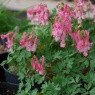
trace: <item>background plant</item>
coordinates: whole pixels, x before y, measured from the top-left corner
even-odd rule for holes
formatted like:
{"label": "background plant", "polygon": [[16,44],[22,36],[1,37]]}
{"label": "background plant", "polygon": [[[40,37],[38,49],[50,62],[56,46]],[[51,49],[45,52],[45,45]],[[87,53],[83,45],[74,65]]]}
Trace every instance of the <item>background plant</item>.
{"label": "background plant", "polygon": [[5,9],[3,5],[4,1],[1,1],[0,4],[0,34],[5,33],[9,32],[7,31],[13,31],[11,30],[15,29],[16,25],[17,26],[19,27],[19,31],[21,32],[25,30],[27,30],[28,26],[29,27],[28,23],[29,21],[25,18],[27,17],[21,18],[20,19],[20,15],[24,14],[26,12],[24,10],[19,12],[20,11],[14,11]]}

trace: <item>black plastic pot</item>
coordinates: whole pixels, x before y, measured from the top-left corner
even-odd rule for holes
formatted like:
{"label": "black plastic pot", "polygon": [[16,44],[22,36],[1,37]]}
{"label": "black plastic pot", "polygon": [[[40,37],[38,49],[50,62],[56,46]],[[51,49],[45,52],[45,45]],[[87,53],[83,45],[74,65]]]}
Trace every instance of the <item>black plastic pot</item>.
{"label": "black plastic pot", "polygon": [[8,53],[6,52],[7,53],[0,54],[0,63],[1,63],[5,60],[7,59]]}
{"label": "black plastic pot", "polygon": [[[2,82],[6,81],[5,80],[4,70],[3,67],[0,66],[0,77],[1,75],[0,80]],[[5,60],[7,59],[8,53],[2,53],[4,54],[0,54],[0,63],[1,63]]]}
{"label": "black plastic pot", "polygon": [[17,84],[21,83],[20,82],[20,80],[18,80],[18,76],[14,74],[12,74],[12,73],[8,71],[8,65],[4,65],[3,67],[5,75],[5,78],[6,82]]}
{"label": "black plastic pot", "polygon": [[[5,82],[5,79],[3,67],[0,66],[0,77],[1,75],[0,80],[1,82]],[[5,60],[7,59],[8,53],[7,52],[5,53],[0,54],[0,64]],[[6,46],[5,44],[6,40],[7,39],[2,39],[0,36],[0,44]]]}
{"label": "black plastic pot", "polygon": [[[20,77],[8,71],[8,65],[7,64],[3,66],[5,75],[5,78],[6,82],[17,84],[21,83],[19,82],[21,81],[17,79]],[[38,84],[35,82],[34,86],[31,87],[31,89],[32,89],[38,88],[39,92],[41,90],[41,86],[43,83],[42,84]],[[27,81],[23,80],[24,83],[27,83],[25,82]]]}
{"label": "black plastic pot", "polygon": [[2,82],[0,84],[0,95],[15,95],[17,93],[18,89],[18,85],[10,83]]}

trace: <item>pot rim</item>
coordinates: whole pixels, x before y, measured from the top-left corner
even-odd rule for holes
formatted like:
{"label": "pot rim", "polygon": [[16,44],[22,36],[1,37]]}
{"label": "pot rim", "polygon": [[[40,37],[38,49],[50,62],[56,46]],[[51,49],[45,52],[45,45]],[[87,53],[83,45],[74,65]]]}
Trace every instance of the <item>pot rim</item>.
{"label": "pot rim", "polygon": [[20,77],[18,75],[14,74],[8,70],[8,69],[4,66],[9,64],[7,64],[6,63],[3,67],[4,70],[9,73],[17,77]]}

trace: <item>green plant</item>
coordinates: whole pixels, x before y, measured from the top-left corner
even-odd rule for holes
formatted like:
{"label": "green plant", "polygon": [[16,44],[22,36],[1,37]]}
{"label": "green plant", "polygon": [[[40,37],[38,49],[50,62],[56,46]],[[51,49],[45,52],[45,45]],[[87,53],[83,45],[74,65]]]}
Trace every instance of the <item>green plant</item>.
{"label": "green plant", "polygon": [[[10,65],[11,64],[13,65],[8,70],[13,71],[16,67],[17,69],[15,73],[19,76],[19,80],[22,82],[19,85],[19,89],[17,95],[95,95],[95,57],[94,59],[95,53],[95,24],[93,19],[85,18],[85,13],[89,13],[94,11],[93,6],[89,0],[88,2],[82,1],[78,1],[80,2],[76,2],[76,4],[74,8],[70,8],[67,4],[62,3],[52,10],[52,13],[50,13],[46,5],[39,4],[37,8],[34,8],[27,11],[27,15],[29,20],[30,18],[32,24],[31,28],[28,28],[27,32],[22,33],[14,32],[9,32],[9,33],[5,35],[1,35],[2,38],[7,38],[7,41],[8,40],[6,44],[10,51],[7,60],[2,63],[3,66],[6,63]],[[40,89],[36,87],[36,83],[40,85]],[[31,88],[34,86],[36,88]],[[83,8],[86,7],[86,9]]]}
{"label": "green plant", "polygon": [[17,11],[16,12],[14,11],[5,9],[3,5],[4,2],[2,1],[0,4],[0,34],[5,33],[9,32],[7,31],[13,31],[11,30],[15,29],[16,25],[17,26],[19,27],[19,31],[21,32],[25,30],[29,27],[28,23],[29,21],[25,18],[21,18],[23,19],[19,18],[19,14],[20,15],[24,13],[26,12],[24,11],[19,11],[21,12]]}

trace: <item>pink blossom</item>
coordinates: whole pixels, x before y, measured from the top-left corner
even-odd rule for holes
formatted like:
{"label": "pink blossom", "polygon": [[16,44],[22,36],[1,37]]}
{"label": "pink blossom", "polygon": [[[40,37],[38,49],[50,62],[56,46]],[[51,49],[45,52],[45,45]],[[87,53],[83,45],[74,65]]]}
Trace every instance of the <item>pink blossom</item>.
{"label": "pink blossom", "polygon": [[46,57],[42,56],[42,63],[39,62],[38,58],[34,55],[32,59],[32,60],[31,64],[34,69],[36,69],[37,73],[38,71],[40,75],[44,75],[44,68],[45,58]]}
{"label": "pink blossom", "polygon": [[36,51],[37,47],[38,37],[37,35],[36,38],[35,37],[34,42],[32,46],[32,51]]}
{"label": "pink blossom", "polygon": [[34,39],[34,35],[33,31],[30,35],[30,38],[28,33],[27,35],[25,31],[23,34],[23,37],[20,41],[21,46],[25,47],[27,51],[34,51],[35,52],[37,48],[38,37],[37,35]]}
{"label": "pink blossom", "polygon": [[20,44],[24,47],[26,46],[28,34],[27,35],[25,31],[23,34],[23,38],[24,39],[20,40]]}
{"label": "pink blossom", "polygon": [[70,18],[71,15],[70,8],[67,4],[63,6],[63,7],[62,9],[60,4],[58,4],[58,14],[60,18],[65,18],[65,17],[67,14]]}
{"label": "pink blossom", "polygon": [[55,39],[56,42],[60,40],[60,36],[61,36],[63,31],[63,27],[62,22],[58,21],[54,23],[53,26],[54,27],[53,30],[52,34]]}
{"label": "pink blossom", "polygon": [[35,16],[35,13],[36,9],[34,9],[34,5],[31,9],[27,10],[27,16],[29,20],[33,20]]}
{"label": "pink blossom", "polygon": [[63,49],[66,45],[65,41],[66,39],[66,32],[63,32],[61,39],[60,47],[63,47]]}
{"label": "pink blossom", "polygon": [[70,7],[68,5],[64,5],[64,8],[62,10],[61,7],[62,6],[58,5],[58,14],[59,18],[61,21],[63,26],[63,30],[66,30],[70,35],[72,31],[72,27],[71,16]]}
{"label": "pink blossom", "polygon": [[66,46],[65,41],[67,32],[70,36],[72,33],[72,27],[71,16],[70,7],[68,5],[64,5],[64,9],[63,7],[62,9],[60,3],[58,6],[58,14],[57,21],[55,21],[55,23],[53,25],[53,30],[52,34],[55,39],[55,41],[60,41],[60,47],[64,47],[63,48]]}
{"label": "pink blossom", "polygon": [[91,48],[93,43],[90,43],[89,40],[90,36],[89,38],[89,32],[87,30],[81,31],[79,30],[74,33],[74,37],[73,37],[76,41],[76,46],[79,52],[84,53],[82,54],[86,57],[88,54],[88,52]]}
{"label": "pink blossom", "polygon": [[81,24],[83,18],[84,20],[86,17],[86,12],[90,12],[93,13],[95,9],[94,8],[94,7],[91,2],[90,0],[76,0],[74,8],[74,11],[72,11],[72,16],[76,19],[77,19],[79,24]]}
{"label": "pink blossom", "polygon": [[77,2],[76,2],[74,7],[74,11],[72,12],[75,19],[77,19],[79,24],[82,22],[82,19],[85,19],[86,16],[85,13],[86,10],[85,9],[86,5],[84,4],[86,4],[85,1],[86,0],[77,0]]}
{"label": "pink blossom", "polygon": [[32,8],[27,11],[27,16],[30,21],[31,19],[31,23],[33,24],[37,24],[40,25],[38,24],[44,25],[48,25],[49,23],[48,19],[49,21],[49,14],[50,16],[49,11],[46,5],[39,4],[37,8],[33,6]]}
{"label": "pink blossom", "polygon": [[12,51],[13,42],[14,38],[16,35],[14,32],[10,32],[4,35],[2,33],[1,36],[2,39],[7,38],[7,40],[6,45],[9,50]]}

